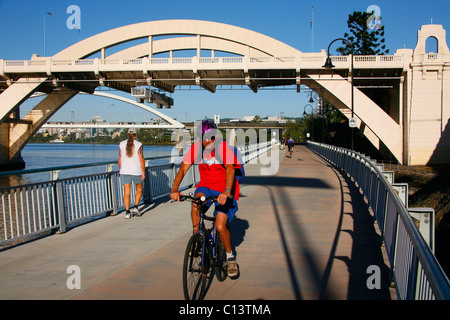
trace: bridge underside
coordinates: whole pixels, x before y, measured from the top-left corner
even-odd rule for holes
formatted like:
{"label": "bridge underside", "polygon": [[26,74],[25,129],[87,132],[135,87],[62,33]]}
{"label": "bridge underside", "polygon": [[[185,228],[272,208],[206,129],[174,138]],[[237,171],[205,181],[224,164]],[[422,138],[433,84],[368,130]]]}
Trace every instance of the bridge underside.
{"label": "bridge underside", "polygon": [[288,86],[296,84],[296,70],[277,69],[261,70],[250,70],[247,72],[238,69],[234,70],[209,69],[207,70],[159,70],[149,71],[145,73],[141,71],[112,71],[102,72],[99,76],[92,73],[85,72],[75,74],[70,72],[66,73],[62,72],[53,75],[57,80],[48,79],[42,83],[37,91],[46,93],[50,93],[59,88],[65,88],[87,93],[94,93],[95,89],[103,86],[129,93],[131,92],[131,88],[137,86],[152,86],[170,93],[174,93],[176,87],[200,86],[202,88],[214,93],[218,86],[247,86],[256,93],[259,88],[277,86]]}
{"label": "bridge underside", "polygon": [[[71,72],[60,72],[51,75],[58,80],[46,79],[44,75],[39,75],[39,81],[44,80],[34,89],[33,84],[27,93],[43,92],[49,95],[28,114],[16,123],[12,120],[15,116],[11,113],[4,118],[8,120],[0,125],[10,127],[9,140],[9,158],[13,160],[27,142],[48,119],[68,101],[80,92],[93,94],[96,88],[103,86],[108,87],[129,93],[132,87],[139,85],[149,85],[173,93],[176,87],[199,86],[211,92],[216,92],[218,86],[247,86],[256,93],[259,88],[278,86],[295,86],[306,85],[312,89],[342,111],[346,116],[350,118],[350,92],[351,88],[348,78],[348,72],[344,70],[332,72],[320,69],[314,70],[310,69],[299,72],[295,69],[235,70],[206,69],[193,71],[189,70],[156,70],[147,72],[137,71],[119,71],[103,72],[97,75],[92,72],[75,73]],[[384,94],[379,93],[390,91],[398,92],[401,70],[390,70],[392,79],[387,86],[385,79],[386,75],[380,75],[378,81],[372,70],[355,70],[354,86],[363,88],[355,90],[355,112],[358,122],[358,126],[376,148],[381,149],[386,146],[398,160],[402,161],[402,136],[399,121],[399,106],[388,102],[397,101]],[[389,101],[380,101],[387,109],[382,109],[372,100],[368,96],[371,92],[375,92],[374,96]]]}
{"label": "bridge underside", "polygon": [[[353,80],[354,90],[354,104],[353,111],[357,123],[357,127],[381,154],[388,158],[392,156],[402,163],[403,159],[403,147],[402,109],[400,96],[402,93],[401,84],[403,76],[401,69],[389,69],[381,73],[377,70],[354,70]],[[341,111],[347,118],[351,118],[352,112],[351,108],[352,102],[350,76],[348,71],[341,70],[331,74],[324,74],[322,70],[308,71],[307,76],[311,79],[301,81]]]}

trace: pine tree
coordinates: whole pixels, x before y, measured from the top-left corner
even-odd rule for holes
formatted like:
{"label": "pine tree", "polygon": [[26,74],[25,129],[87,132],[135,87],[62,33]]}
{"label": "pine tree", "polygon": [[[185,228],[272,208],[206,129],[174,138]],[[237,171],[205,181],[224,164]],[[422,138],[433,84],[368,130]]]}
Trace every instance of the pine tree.
{"label": "pine tree", "polygon": [[[353,43],[353,55],[381,55],[388,54],[389,52],[385,45],[384,32],[384,25],[383,25],[376,29],[369,29],[367,22],[372,13],[354,11],[353,14],[350,14],[347,22],[351,35],[345,33],[343,37]],[[351,54],[351,47],[347,42],[341,41],[346,47],[340,47],[335,50],[343,55],[347,55]]]}

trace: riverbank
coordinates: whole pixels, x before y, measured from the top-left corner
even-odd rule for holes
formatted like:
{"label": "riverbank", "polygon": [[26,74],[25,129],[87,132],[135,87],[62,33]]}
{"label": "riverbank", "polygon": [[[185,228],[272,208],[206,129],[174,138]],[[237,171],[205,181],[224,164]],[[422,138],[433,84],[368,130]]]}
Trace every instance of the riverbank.
{"label": "riverbank", "polygon": [[[62,140],[62,142],[46,141],[31,141],[27,143],[30,144],[41,144],[45,143],[54,144],[64,144],[62,143],[71,144],[80,144],[84,145],[88,144],[103,145],[117,145],[124,140],[116,141],[97,141],[95,140],[91,141],[84,139],[78,139],[74,141],[70,141]],[[177,144],[174,142],[169,142],[155,143],[143,142],[144,147],[145,146],[174,146]]]}
{"label": "riverbank", "polygon": [[[127,130],[111,132],[107,131],[102,131],[94,133],[93,132],[85,131],[78,133],[73,132],[65,134],[63,133],[61,138],[60,134],[50,134],[47,132],[39,132],[32,137],[30,141],[32,143],[49,143],[57,141],[61,143],[90,144],[118,144],[122,141],[128,139]],[[167,129],[140,129],[138,140],[145,145],[173,145],[172,136],[172,132]],[[99,131],[103,129],[95,129]]]}
{"label": "riverbank", "polygon": [[408,207],[429,207],[435,209],[435,254],[439,262],[450,279],[450,181],[450,170],[449,166],[438,166],[434,167],[422,166],[413,166],[409,167],[403,166],[394,169],[395,175],[395,182],[402,183],[408,183],[409,194],[408,203]]}

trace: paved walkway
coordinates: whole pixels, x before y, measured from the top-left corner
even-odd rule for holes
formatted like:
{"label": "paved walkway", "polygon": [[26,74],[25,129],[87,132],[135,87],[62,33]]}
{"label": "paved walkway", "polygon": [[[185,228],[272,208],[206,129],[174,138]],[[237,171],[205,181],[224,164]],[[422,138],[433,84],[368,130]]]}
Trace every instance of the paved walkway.
{"label": "paved walkway", "polygon": [[[286,300],[305,299],[391,299],[392,291],[386,287],[388,271],[385,258],[373,220],[360,194],[349,180],[328,165],[304,146],[296,146],[292,159],[281,154],[282,162],[275,176],[260,176],[260,164],[246,166],[247,178],[241,190],[238,215],[231,225],[233,244],[240,269],[239,278],[219,283],[215,278],[211,279],[206,299],[226,300],[241,299],[249,300],[260,299]],[[124,213],[77,227],[62,235],[54,235],[20,246],[0,252],[0,299],[146,299],[163,300],[184,299],[182,291],[182,263],[185,247],[191,233],[189,203],[171,203],[165,200],[145,208],[143,217],[124,220]],[[373,264],[381,269],[381,289],[368,290],[366,282],[373,273],[367,273],[367,268]],[[81,275],[81,289],[68,289],[67,282],[71,275],[67,270],[70,265],[79,266]]]}

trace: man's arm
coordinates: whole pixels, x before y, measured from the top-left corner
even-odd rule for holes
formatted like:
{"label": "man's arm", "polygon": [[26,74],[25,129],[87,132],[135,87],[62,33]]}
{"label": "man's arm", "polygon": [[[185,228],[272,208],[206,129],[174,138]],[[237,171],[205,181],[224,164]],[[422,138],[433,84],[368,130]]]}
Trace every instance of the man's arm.
{"label": "man's arm", "polygon": [[183,162],[182,163],[178,172],[174,180],[170,195],[171,199],[179,201],[180,194],[178,190],[181,183],[185,175],[191,166],[192,165],[187,163]]}
{"label": "man's arm", "polygon": [[232,189],[235,177],[235,169],[233,164],[226,164],[225,167],[226,173],[226,177],[225,190],[219,195],[217,199],[219,204],[224,205],[227,199],[231,194],[231,189]]}

